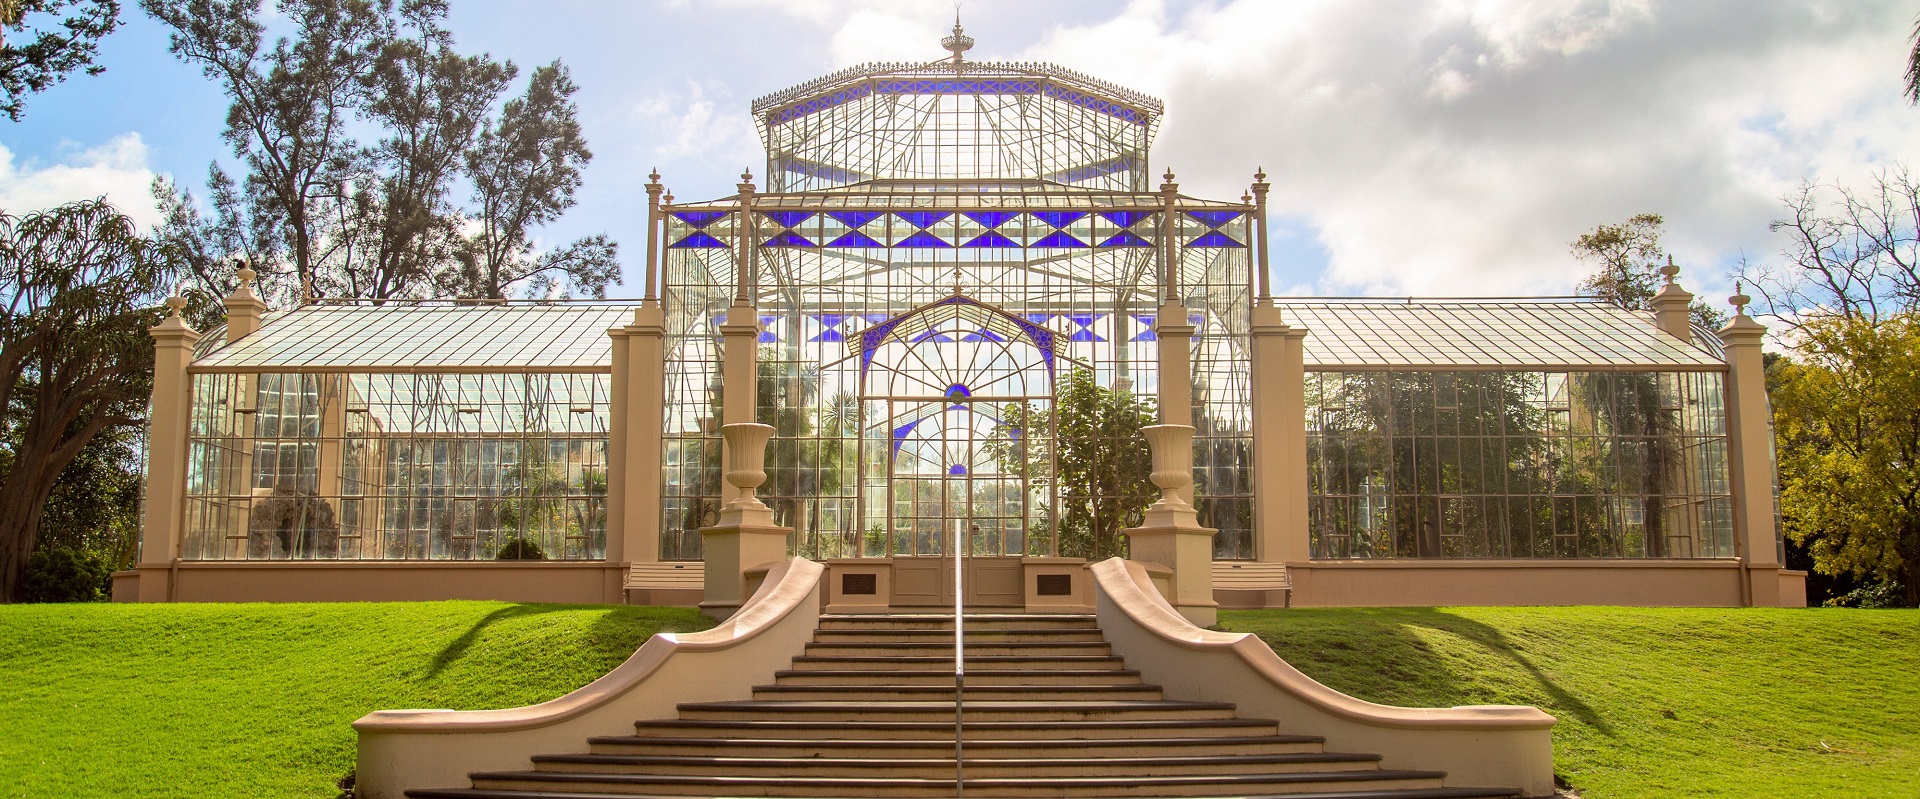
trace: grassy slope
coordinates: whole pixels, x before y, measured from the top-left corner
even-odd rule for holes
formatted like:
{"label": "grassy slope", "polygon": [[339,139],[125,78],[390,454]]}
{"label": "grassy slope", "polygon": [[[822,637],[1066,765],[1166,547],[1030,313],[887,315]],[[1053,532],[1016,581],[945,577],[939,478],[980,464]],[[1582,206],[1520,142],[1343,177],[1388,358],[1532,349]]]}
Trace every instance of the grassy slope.
{"label": "grassy slope", "polygon": [[1222,613],[1225,629],[1256,632],[1299,669],[1335,688],[1372,701],[1421,707],[1487,703],[1537,705],[1561,719],[1553,733],[1557,771],[1590,799],[1637,797],[1920,797],[1920,611],[1561,608],[1457,608],[1429,609],[1246,611]]}
{"label": "grassy slope", "polygon": [[655,631],[702,629],[709,624],[693,610],[449,602],[394,604],[0,606],[0,797],[332,797],[332,783],[351,769],[355,739],[349,723],[370,710],[407,707],[498,708],[544,701],[585,684],[615,666]]}

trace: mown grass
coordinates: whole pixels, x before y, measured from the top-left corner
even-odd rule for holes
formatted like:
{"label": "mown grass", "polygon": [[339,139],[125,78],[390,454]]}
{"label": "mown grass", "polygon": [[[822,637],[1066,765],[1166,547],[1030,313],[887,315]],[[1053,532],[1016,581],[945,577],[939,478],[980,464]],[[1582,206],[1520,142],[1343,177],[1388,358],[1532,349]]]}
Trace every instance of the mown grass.
{"label": "mown grass", "polygon": [[1553,731],[1556,771],[1587,799],[1679,797],[1920,797],[1920,611],[1580,608],[1351,609],[1223,612],[1223,628],[1257,633],[1295,666],[1330,686],[1368,700],[1399,705],[1532,704],[1560,718]]}
{"label": "mown grass", "polygon": [[710,623],[691,609],[441,602],[388,604],[54,605],[0,607],[0,797],[68,798],[91,797],[333,797],[335,782],[353,767],[355,737],[349,723],[371,710],[416,707],[479,709],[520,706],[553,698],[589,682],[614,667],[655,632],[702,630]]}

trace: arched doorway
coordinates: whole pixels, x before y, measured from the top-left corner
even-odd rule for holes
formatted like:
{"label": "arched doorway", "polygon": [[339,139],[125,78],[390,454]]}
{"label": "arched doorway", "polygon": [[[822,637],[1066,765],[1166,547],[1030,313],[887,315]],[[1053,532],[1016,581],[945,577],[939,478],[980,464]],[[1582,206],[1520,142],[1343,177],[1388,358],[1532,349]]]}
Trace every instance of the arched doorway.
{"label": "arched doorway", "polygon": [[855,342],[860,360],[860,400],[864,415],[860,453],[860,523],[868,535],[867,554],[893,558],[893,593],[895,604],[944,604],[952,600],[954,556],[963,557],[969,601],[977,605],[1022,604],[1021,557],[1055,552],[1052,470],[1046,459],[1053,432],[1053,385],[1059,356],[1054,331],[957,293],[872,326]]}

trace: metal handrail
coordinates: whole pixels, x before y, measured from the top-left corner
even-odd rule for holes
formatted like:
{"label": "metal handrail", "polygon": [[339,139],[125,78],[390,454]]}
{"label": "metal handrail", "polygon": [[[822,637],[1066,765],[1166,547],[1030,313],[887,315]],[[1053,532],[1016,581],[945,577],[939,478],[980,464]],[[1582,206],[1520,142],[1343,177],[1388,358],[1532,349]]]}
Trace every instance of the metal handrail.
{"label": "metal handrail", "polygon": [[964,724],[963,720],[964,694],[964,568],[962,560],[962,545],[971,543],[963,541],[964,522],[957,518],[954,522],[954,546],[952,550],[955,566],[954,574],[955,688],[955,733],[956,779],[955,783],[956,799],[962,799],[964,795]]}

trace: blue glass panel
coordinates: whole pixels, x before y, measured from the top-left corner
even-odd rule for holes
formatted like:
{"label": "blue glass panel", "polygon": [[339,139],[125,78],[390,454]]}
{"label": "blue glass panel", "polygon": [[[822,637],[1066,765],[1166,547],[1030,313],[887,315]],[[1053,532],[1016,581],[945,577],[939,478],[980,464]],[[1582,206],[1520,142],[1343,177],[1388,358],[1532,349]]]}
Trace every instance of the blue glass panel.
{"label": "blue glass panel", "polygon": [[1086,212],[1072,211],[1035,211],[1030,214],[1045,223],[1057,229],[1062,228],[1086,216]]}
{"label": "blue glass panel", "polygon": [[1148,211],[1109,211],[1099,213],[1104,218],[1123,227],[1129,227],[1153,214]]}
{"label": "blue glass panel", "polygon": [[769,330],[762,330],[757,338],[757,343],[776,343],[780,341],[777,335],[773,332]]}
{"label": "blue glass panel", "polygon": [[856,230],[842,235],[830,242],[825,246],[836,248],[882,248],[887,246],[860,231]]}
{"label": "blue glass panel", "polygon": [[1086,329],[1076,330],[1069,338],[1069,341],[1076,342],[1104,342],[1106,339],[1097,335],[1093,331]]}
{"label": "blue glass panel", "polygon": [[763,242],[763,246],[774,247],[804,247],[809,248],[816,247],[815,243],[795,233],[788,231],[770,238]]}
{"label": "blue glass panel", "polygon": [[903,445],[905,437],[911,433],[917,424],[924,419],[913,421],[894,429],[892,437],[893,441],[892,451],[896,456]]}
{"label": "blue glass panel", "polygon": [[808,340],[812,342],[845,342],[845,337],[841,332],[835,329],[829,329]]}
{"label": "blue glass panel", "polygon": [[1092,314],[1069,314],[1065,317],[1077,326],[1084,328],[1091,325],[1100,316]]}
{"label": "blue glass panel", "polygon": [[1040,248],[1088,248],[1086,243],[1062,231],[1057,231],[1032,243],[1029,247]]}
{"label": "blue glass panel", "polygon": [[717,220],[726,217],[729,212],[723,211],[686,211],[682,212],[672,212],[672,216],[691,225],[697,229],[703,228]]}
{"label": "blue glass panel", "polygon": [[1210,247],[1225,248],[1241,248],[1245,246],[1220,231],[1214,231],[1189,241],[1186,246],[1204,248]]}
{"label": "blue glass panel", "polygon": [[1101,242],[1099,246],[1104,248],[1127,247],[1153,247],[1152,243],[1130,232],[1124,231]]}
{"label": "blue glass panel", "polygon": [[1005,343],[1005,338],[1000,336],[985,328],[983,328],[973,333],[969,333],[960,339],[964,342],[971,342],[988,341],[998,343]]}
{"label": "blue glass panel", "polygon": [[895,248],[950,248],[954,246],[941,237],[923,230],[905,238],[895,244]]}
{"label": "blue glass panel", "polygon": [[951,398],[966,398],[972,396],[969,388],[963,384],[956,383],[948,387],[944,396]]}
{"label": "blue glass panel", "polygon": [[1206,224],[1210,227],[1217,227],[1241,216],[1241,212],[1235,211],[1188,211],[1187,215]]}
{"label": "blue glass panel", "polygon": [[829,211],[826,215],[850,227],[858,228],[863,226],[882,215],[884,212],[872,211]]}
{"label": "blue glass panel", "polygon": [[1156,341],[1157,337],[1154,331],[1156,315],[1148,314],[1137,314],[1133,317],[1140,322],[1144,327],[1143,331],[1129,340],[1133,342]]}
{"label": "blue glass panel", "polygon": [[894,212],[896,216],[917,228],[924,229],[950,216],[951,212],[923,211],[902,211]]}
{"label": "blue glass panel", "polygon": [[937,343],[949,343],[953,341],[951,337],[946,335],[935,329],[930,329],[919,334],[910,340],[910,343],[916,344],[930,340]]}
{"label": "blue glass panel", "polygon": [[1043,325],[1049,322],[1054,316],[1053,314],[1041,313],[1032,313],[1024,315],[1026,320],[1030,325]]}
{"label": "blue glass panel", "polygon": [[805,211],[776,211],[772,212],[761,212],[763,216],[784,227],[792,227],[812,217],[815,212]]}
{"label": "blue glass panel", "polygon": [[964,465],[958,464],[952,464],[948,470],[948,474],[952,476],[963,476],[967,474],[967,469]]}
{"label": "blue glass panel", "polygon": [[725,249],[729,247],[727,243],[706,233],[697,231],[670,245],[669,248],[714,248]]}
{"label": "blue glass panel", "polygon": [[964,216],[988,228],[996,228],[1018,216],[1018,212],[1000,211],[982,211],[978,212],[964,212]]}
{"label": "blue glass panel", "polygon": [[964,243],[962,248],[1016,248],[1021,247],[1017,242],[998,232],[990,230]]}

